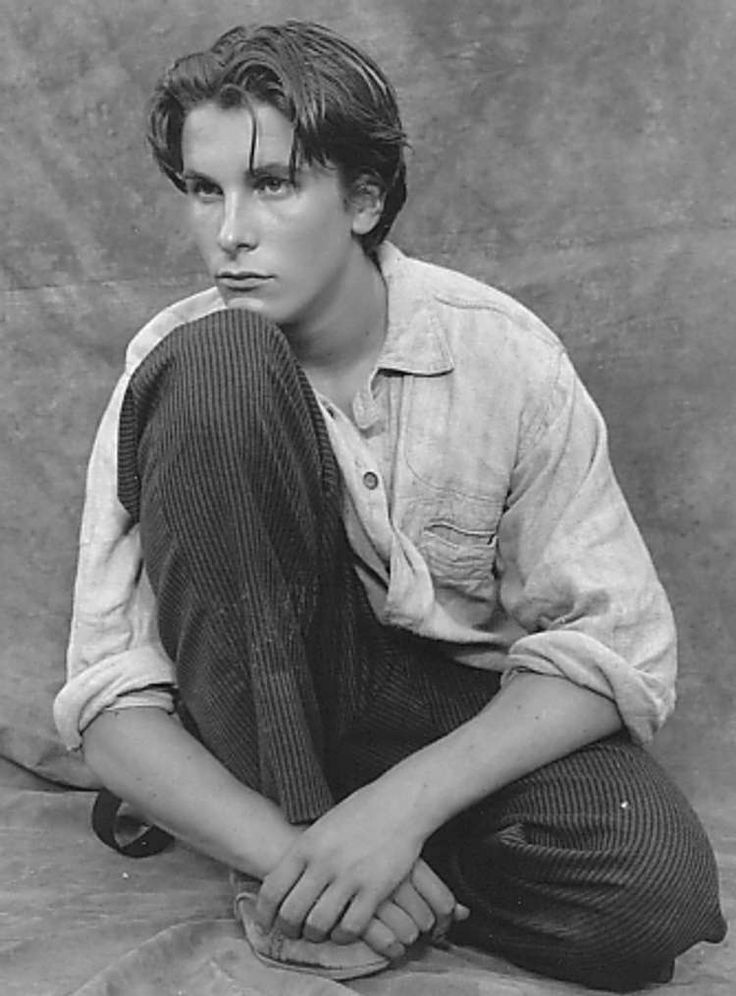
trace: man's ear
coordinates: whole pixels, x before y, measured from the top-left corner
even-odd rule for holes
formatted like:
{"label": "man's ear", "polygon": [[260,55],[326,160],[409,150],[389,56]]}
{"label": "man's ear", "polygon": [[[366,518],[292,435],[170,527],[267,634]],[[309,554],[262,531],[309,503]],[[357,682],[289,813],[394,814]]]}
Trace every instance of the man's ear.
{"label": "man's ear", "polygon": [[358,178],[352,185],[348,198],[353,217],[352,224],[353,233],[357,235],[364,235],[372,231],[380,219],[384,206],[385,196],[378,182],[367,176]]}

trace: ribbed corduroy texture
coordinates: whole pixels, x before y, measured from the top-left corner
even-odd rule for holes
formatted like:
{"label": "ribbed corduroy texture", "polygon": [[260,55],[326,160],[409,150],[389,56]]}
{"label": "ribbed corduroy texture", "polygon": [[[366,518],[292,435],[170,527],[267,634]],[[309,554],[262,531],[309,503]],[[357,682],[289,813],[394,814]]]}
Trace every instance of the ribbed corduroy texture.
{"label": "ribbed corduroy texture", "polygon": [[670,978],[675,957],[700,940],[721,941],[726,933],[719,906],[717,873],[710,843],[689,804],[651,756],[620,735],[588,747],[536,771],[465,813],[429,846],[430,861],[474,915],[457,930],[456,939],[499,952],[516,963],[539,972],[591,986],[623,991]]}
{"label": "ribbed corduroy texture", "polygon": [[[246,311],[220,312],[175,330],[145,359],[132,378],[120,418],[119,495],[140,526],[146,567],[157,596],[162,643],[176,664],[183,708],[208,748],[240,779],[274,799],[294,823],[314,819],[348,792],[478,712],[498,688],[497,676],[455,665],[431,644],[377,624],[356,574],[342,524],[339,474],[316,400],[281,333]],[[619,736],[535,772],[462,816],[431,842],[427,853],[473,915],[457,936],[540,972],[597,986],[625,989],[667,976],[675,956],[701,939],[720,940],[723,935],[713,854],[692,809],[647,754]]]}

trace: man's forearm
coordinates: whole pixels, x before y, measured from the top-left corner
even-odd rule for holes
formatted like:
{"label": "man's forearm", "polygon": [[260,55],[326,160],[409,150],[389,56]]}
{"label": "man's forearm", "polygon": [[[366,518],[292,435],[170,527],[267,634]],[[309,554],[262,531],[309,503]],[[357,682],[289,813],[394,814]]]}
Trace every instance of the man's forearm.
{"label": "man's forearm", "polygon": [[530,772],[583,746],[616,732],[621,726],[620,716],[614,702],[562,679],[529,673],[518,675],[496,695],[482,712],[446,736],[410,756],[383,775],[377,782],[411,814],[411,819],[425,839],[445,822],[474,803]]}
{"label": "man's forearm", "polygon": [[173,718],[161,709],[139,707],[101,713],[84,732],[84,757],[89,766],[107,787],[129,803],[149,819],[203,853],[260,879],[272,869],[300,832],[288,823],[276,805],[240,783],[193,737]]}

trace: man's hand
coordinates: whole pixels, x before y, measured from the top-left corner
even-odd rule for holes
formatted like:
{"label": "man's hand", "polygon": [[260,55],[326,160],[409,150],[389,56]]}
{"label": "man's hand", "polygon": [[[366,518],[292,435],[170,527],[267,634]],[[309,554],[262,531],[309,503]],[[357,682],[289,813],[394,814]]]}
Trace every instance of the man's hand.
{"label": "man's hand", "polygon": [[[424,861],[420,859],[416,862],[410,877],[401,884],[388,900],[381,904],[362,935],[362,939],[378,952],[392,959],[399,957],[422,935],[429,935],[437,941],[445,935],[452,922],[467,919],[470,910],[456,902],[452,893]],[[339,925],[331,932],[331,938],[339,943],[348,943],[355,938]]]}
{"label": "man's hand", "polygon": [[264,930],[276,925],[285,935],[319,942],[329,936],[339,943],[347,943],[361,937],[382,954],[391,946],[386,929],[404,948],[421,934],[433,930],[445,930],[457,907],[452,893],[419,857],[423,841],[402,805],[404,800],[392,797],[380,780],[355,792],[302,833],[263,882],[259,893],[256,914]]}
{"label": "man's hand", "polygon": [[[452,893],[421,858],[415,865],[410,879],[404,881],[389,899],[380,904],[360,938],[377,952],[393,961],[402,956],[423,934],[437,940],[444,936],[453,921],[466,919],[470,912],[467,908],[455,902]],[[331,933],[331,939],[339,943],[350,943],[355,937],[338,925]],[[412,882],[418,881],[425,893],[432,897],[432,906]]]}

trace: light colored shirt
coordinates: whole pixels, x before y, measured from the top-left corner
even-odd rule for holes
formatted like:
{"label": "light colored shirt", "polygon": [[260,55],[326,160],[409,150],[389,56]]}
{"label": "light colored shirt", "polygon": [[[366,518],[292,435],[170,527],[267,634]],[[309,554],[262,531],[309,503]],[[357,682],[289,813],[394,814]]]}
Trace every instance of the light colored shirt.
{"label": "light colored shirt", "polygon": [[[441,642],[449,656],[469,666],[502,671],[504,682],[521,670],[560,676],[612,699],[636,741],[647,742],[673,709],[676,663],[674,626],[668,602],[610,466],[603,419],[577,376],[560,341],[528,310],[506,295],[460,274],[406,257],[391,245],[384,245],[378,258],[388,291],[388,332],[373,373],[354,398],[351,419],[323,397],[319,399],[345,485],[345,523],[358,571],[379,620]],[[226,306],[213,288],[179,302],[156,316],[128,345],[125,368],[100,425],[89,467],[68,658],[68,678],[53,707],[59,732],[70,749],[81,745],[80,732],[103,709],[145,705],[171,709],[176,673],[157,636],[155,599],[143,567],[138,529],[117,500],[116,448],[119,410],[130,375],[148,352],[173,328]]]}

